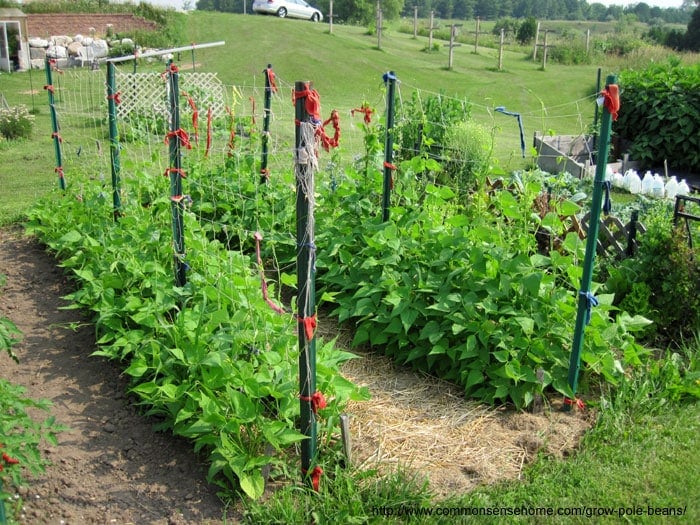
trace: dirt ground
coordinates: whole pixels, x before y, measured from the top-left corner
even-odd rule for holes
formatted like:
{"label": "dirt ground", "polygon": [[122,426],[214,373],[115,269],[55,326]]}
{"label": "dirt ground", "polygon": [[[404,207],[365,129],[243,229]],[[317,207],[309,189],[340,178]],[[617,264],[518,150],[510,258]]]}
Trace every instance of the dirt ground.
{"label": "dirt ground", "polygon": [[50,399],[53,404],[52,415],[70,430],[60,434],[58,447],[46,446],[43,451],[53,465],[19,494],[25,503],[21,523],[34,524],[139,524],[222,524],[225,509],[214,488],[206,483],[206,466],[198,461],[190,444],[163,433],[153,432],[151,423],[141,415],[125,393],[127,385],[116,364],[90,355],[95,349],[94,331],[76,310],[60,309],[68,304],[61,297],[70,292],[70,285],[52,258],[34,241],[24,236],[20,229],[1,229],[0,234],[0,271],[7,276],[6,286],[0,292],[0,314],[11,319],[25,335],[15,349],[21,363],[16,364],[5,355],[0,355],[0,376],[26,388],[28,397]]}
{"label": "dirt ground", "polygon": [[[18,227],[0,229],[0,271],[7,276],[7,284],[0,292],[0,315],[10,318],[25,335],[15,350],[21,362],[17,365],[5,355],[0,355],[0,376],[26,387],[28,396],[53,401],[52,415],[70,430],[59,435],[59,444],[43,450],[53,465],[18,494],[24,502],[22,524],[209,524],[236,523],[243,519],[239,509],[227,508],[216,495],[216,489],[206,483],[206,466],[200,463],[187,442],[152,430],[152,422],[140,415],[126,392],[127,384],[116,364],[90,355],[95,349],[94,331],[78,311],[62,309],[71,286],[54,259]],[[541,451],[560,458],[574,451],[593,418],[588,412],[560,412],[556,403],[537,414],[489,408],[466,400],[449,384],[395,366],[382,356],[363,354],[344,368],[344,374],[357,383],[369,387],[373,400],[349,405],[354,465],[385,469],[403,465],[427,475],[436,494],[443,495],[466,492],[478,485],[519,478],[525,465]]]}

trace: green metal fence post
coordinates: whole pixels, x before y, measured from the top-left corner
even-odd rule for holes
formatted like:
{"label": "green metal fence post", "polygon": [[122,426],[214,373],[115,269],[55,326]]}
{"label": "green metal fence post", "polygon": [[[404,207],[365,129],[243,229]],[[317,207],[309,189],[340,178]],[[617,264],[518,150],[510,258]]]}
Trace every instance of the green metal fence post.
{"label": "green metal fence post", "polygon": [[55,171],[59,177],[59,187],[64,191],[66,187],[62,161],[61,140],[59,132],[58,120],[55,106],[54,87],[52,79],[52,70],[53,60],[47,57],[45,62],[46,84],[43,88],[47,90],[52,127],[52,134],[56,163]]}
{"label": "green metal fence post", "polygon": [[[604,190],[603,185],[605,181],[610,137],[612,115],[606,107],[602,115],[599,142],[599,150],[596,167],[589,224],[581,285],[578,295],[578,308],[568,374],[568,383],[574,394],[576,393],[580,366],[580,356],[583,344],[585,326],[590,320],[591,307],[598,303],[590,292],[596,250],[602,202]],[[616,82],[616,77],[610,74],[606,80],[606,90]]]}
{"label": "green metal fence post", "polygon": [[169,145],[170,167],[168,171],[170,178],[170,189],[174,251],[175,285],[181,287],[186,284],[186,271],[183,214],[184,202],[182,187],[181,143],[189,144],[189,140],[180,126],[179,97],[179,72],[175,64],[171,61],[168,68],[168,77],[170,112]]}
{"label": "green metal fence post", "polygon": [[268,157],[269,134],[271,109],[271,99],[273,87],[273,78],[272,65],[268,64],[267,68],[264,70],[265,78],[264,111],[263,125],[262,142],[262,152],[260,174],[260,183],[263,184],[269,180]]}
{"label": "green metal fence post", "polygon": [[[0,500],[0,525],[7,525],[7,520],[4,500]],[[0,481],[0,492],[2,492],[3,486],[1,478]]]}
{"label": "green metal fence post", "polygon": [[297,269],[297,287],[298,293],[297,306],[299,352],[300,418],[300,432],[309,438],[301,442],[301,467],[304,480],[311,474],[310,469],[316,452],[317,430],[315,415],[314,396],[316,392],[316,354],[314,330],[315,326],[315,274],[314,191],[314,172],[313,159],[315,142],[313,128],[306,105],[307,97],[311,90],[311,82],[295,82],[295,116],[296,122],[295,141],[296,207]]}
{"label": "green metal fence post", "polygon": [[119,94],[116,90],[115,71],[115,64],[111,62],[107,62],[107,91],[109,130],[110,147],[111,171],[113,202],[113,211],[114,219],[118,220],[121,211],[120,188],[120,149],[117,125],[117,114],[116,107],[119,102]]}
{"label": "green metal fence post", "polygon": [[393,71],[389,71],[383,75],[383,79],[387,88],[387,110],[386,121],[385,144],[385,153],[382,202],[382,218],[383,222],[388,221],[390,216],[390,199],[393,183],[393,172],[396,168],[393,164],[393,137],[394,115],[394,105],[396,77]]}

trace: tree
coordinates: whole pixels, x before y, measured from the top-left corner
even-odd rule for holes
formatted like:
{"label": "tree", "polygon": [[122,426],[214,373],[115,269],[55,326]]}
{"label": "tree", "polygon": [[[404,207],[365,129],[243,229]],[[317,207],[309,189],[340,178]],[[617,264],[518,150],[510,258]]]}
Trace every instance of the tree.
{"label": "tree", "polygon": [[684,47],[689,50],[694,51],[700,51],[700,2],[696,1],[696,7],[694,12],[692,13],[690,22],[688,23],[687,30],[684,40]]}
{"label": "tree", "polygon": [[517,33],[516,38],[520,44],[524,45],[530,43],[534,39],[537,29],[537,20],[533,17],[529,17],[519,26]]}

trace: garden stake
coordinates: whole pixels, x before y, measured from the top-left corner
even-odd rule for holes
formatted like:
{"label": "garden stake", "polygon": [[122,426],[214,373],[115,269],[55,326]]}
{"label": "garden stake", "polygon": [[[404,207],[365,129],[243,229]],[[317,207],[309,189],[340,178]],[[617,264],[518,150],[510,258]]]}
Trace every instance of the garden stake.
{"label": "garden stake", "polygon": [[[0,500],[0,525],[7,525],[7,518],[6,516],[4,500]],[[3,487],[2,481],[0,478],[0,493],[2,493]]]}
{"label": "garden stake", "polygon": [[[590,320],[591,308],[598,303],[590,291],[598,237],[601,208],[608,156],[609,143],[611,128],[611,119],[616,117],[616,113],[620,101],[616,98],[609,109],[607,102],[602,115],[600,135],[600,145],[593,190],[592,201],[581,285],[578,295],[578,308],[568,374],[568,383],[573,394],[576,394],[580,364],[580,354],[582,350],[585,326]],[[616,79],[615,75],[609,75],[606,80],[606,88],[604,92],[607,98],[612,91],[617,92]],[[570,409],[572,400],[564,405],[566,411]]]}
{"label": "garden stake", "polygon": [[387,87],[387,110],[385,140],[385,152],[382,205],[382,218],[383,222],[388,222],[390,215],[389,207],[390,205],[390,194],[393,187],[393,172],[396,168],[393,164],[393,137],[394,115],[394,109],[395,87],[397,79],[393,71],[389,71],[383,75],[384,82]]}
{"label": "garden stake", "polygon": [[265,77],[264,110],[263,128],[262,139],[262,152],[260,174],[260,183],[263,184],[269,180],[268,159],[268,150],[270,123],[271,101],[272,91],[277,89],[274,83],[274,74],[270,63],[267,67],[264,71]]}
{"label": "garden stake", "polygon": [[179,76],[178,69],[171,60],[168,69],[168,76],[170,101],[170,129],[168,134],[170,161],[170,167],[168,171],[170,178],[170,185],[174,255],[175,285],[182,288],[186,283],[186,273],[184,237],[183,211],[185,202],[182,193],[181,144],[189,145],[189,141],[185,132],[180,128],[179,99]]}
{"label": "garden stake", "polygon": [[316,391],[316,362],[315,333],[307,328],[315,325],[315,281],[314,195],[314,169],[317,164],[315,148],[315,125],[311,120],[317,116],[309,114],[309,98],[313,92],[310,82],[299,82],[295,82],[295,118],[296,122],[295,137],[296,213],[298,315],[299,369],[300,397],[300,432],[309,438],[301,441],[301,467],[303,479],[317,485],[318,476],[315,469],[311,471],[311,465],[316,453],[317,428],[315,419],[314,398]]}
{"label": "garden stake", "polygon": [[46,84],[44,88],[48,93],[48,97],[52,126],[52,136],[54,144],[54,148],[56,163],[55,171],[59,177],[59,185],[60,189],[65,190],[66,186],[62,162],[61,145],[61,138],[59,132],[58,120],[55,107],[54,90],[54,86],[52,80],[52,67],[54,60],[47,57],[45,62]]}
{"label": "garden stake", "polygon": [[520,137],[520,141],[522,157],[525,158],[525,147],[524,130],[523,126],[522,117],[520,113],[508,111],[504,106],[495,107],[495,111],[511,116],[516,117],[518,122]]}
{"label": "garden stake", "polygon": [[110,61],[107,65],[107,89],[108,111],[110,146],[111,170],[113,197],[113,213],[115,222],[119,218],[121,209],[120,194],[120,150],[117,126],[117,115],[116,106],[119,102],[119,94],[116,90],[115,71],[115,64]]}

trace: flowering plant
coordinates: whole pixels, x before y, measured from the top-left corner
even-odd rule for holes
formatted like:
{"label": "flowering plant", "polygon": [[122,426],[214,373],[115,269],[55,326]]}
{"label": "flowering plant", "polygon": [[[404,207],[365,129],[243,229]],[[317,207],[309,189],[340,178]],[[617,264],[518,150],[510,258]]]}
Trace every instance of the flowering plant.
{"label": "flowering plant", "polygon": [[34,120],[34,116],[30,114],[26,106],[22,105],[18,105],[10,108],[0,108],[0,134],[8,139],[25,138],[29,138],[31,134]]}

